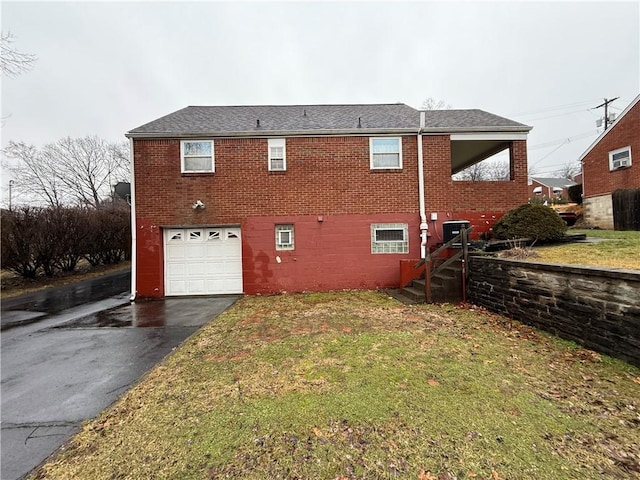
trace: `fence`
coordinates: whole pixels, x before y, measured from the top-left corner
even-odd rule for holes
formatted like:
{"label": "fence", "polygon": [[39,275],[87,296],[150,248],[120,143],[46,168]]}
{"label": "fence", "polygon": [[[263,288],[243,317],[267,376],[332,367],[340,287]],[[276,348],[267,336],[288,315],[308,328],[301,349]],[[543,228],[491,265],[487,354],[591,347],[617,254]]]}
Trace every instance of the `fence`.
{"label": "fence", "polygon": [[618,189],[612,193],[612,197],[614,224],[614,230],[640,230],[640,189]]}

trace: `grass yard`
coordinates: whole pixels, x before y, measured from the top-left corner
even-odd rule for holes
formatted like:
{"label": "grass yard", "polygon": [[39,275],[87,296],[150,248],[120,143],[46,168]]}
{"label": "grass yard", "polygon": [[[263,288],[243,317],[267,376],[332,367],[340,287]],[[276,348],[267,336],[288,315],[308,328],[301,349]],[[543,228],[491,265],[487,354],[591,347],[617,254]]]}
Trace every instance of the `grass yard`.
{"label": "grass yard", "polygon": [[196,334],[97,419],[89,422],[58,456],[35,473],[35,478],[60,479],[401,479],[437,480],[468,479],[603,479],[640,478],[640,369],[483,311],[451,306],[406,306],[379,292],[343,292],[339,293],[246,297]]}
{"label": "grass yard", "polygon": [[551,246],[535,247],[535,250],[540,256],[531,260],[552,263],[576,264],[640,270],[640,231],[585,230],[572,230],[568,233],[584,233],[590,238],[604,240],[597,243],[574,243]]}

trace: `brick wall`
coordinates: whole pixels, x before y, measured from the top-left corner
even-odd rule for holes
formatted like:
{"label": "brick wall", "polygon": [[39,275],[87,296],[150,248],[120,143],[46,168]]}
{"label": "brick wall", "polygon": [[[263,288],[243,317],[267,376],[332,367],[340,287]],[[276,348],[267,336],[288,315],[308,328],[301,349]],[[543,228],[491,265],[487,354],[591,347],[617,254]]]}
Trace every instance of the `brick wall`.
{"label": "brick wall", "polygon": [[511,148],[511,181],[454,181],[451,177],[450,142],[449,135],[423,136],[423,152],[425,168],[425,202],[428,220],[436,212],[438,219],[435,223],[429,220],[430,234],[430,244],[442,242],[442,222],[454,220],[469,220],[474,228],[472,238],[477,238],[482,233],[487,232],[504,213],[528,201],[526,141],[514,141]]}
{"label": "brick wall", "polygon": [[[307,289],[366,288],[392,285],[399,276],[398,257],[392,261],[370,253],[369,235],[348,236],[349,222],[380,223],[375,218],[387,218],[390,223],[403,222],[409,224],[412,252],[408,258],[419,257],[419,222],[417,156],[417,138],[413,135],[402,138],[403,170],[370,170],[369,137],[295,137],[286,139],[287,171],[283,172],[268,172],[268,141],[263,138],[236,138],[214,139],[215,174],[181,174],[180,141],[176,139],[134,139],[137,254],[137,291],[142,296],[164,296],[164,280],[162,227],[173,226],[239,224],[243,230],[243,263],[256,265],[257,257],[273,246],[273,225],[279,218],[292,217],[311,228],[319,215],[339,219],[327,243],[307,245],[308,251],[298,252],[297,259],[307,258],[307,268],[277,265],[275,272],[289,272],[267,286],[251,279],[258,275],[249,265],[245,275],[245,292],[293,291],[295,283]],[[438,213],[438,220],[430,223],[430,244],[442,241],[442,221],[462,219],[469,220],[477,227],[475,235],[489,228],[504,212],[527,201],[526,141],[513,141],[512,181],[503,182],[455,182],[451,180],[450,140],[448,135],[423,136],[427,217],[433,212]],[[319,252],[336,261],[330,269],[312,267],[312,256],[317,264]],[[360,272],[338,278],[331,270],[358,268]],[[207,208],[194,210],[191,204],[200,199]],[[264,238],[250,233],[257,224]],[[342,249],[351,256],[328,256]],[[317,277],[310,279],[300,275],[301,270]]]}
{"label": "brick wall", "polygon": [[[621,118],[589,153],[583,158],[583,189],[585,198],[611,193],[617,189],[627,189],[640,188],[640,101]],[[609,152],[627,146],[631,146],[632,165],[628,168],[613,171],[609,171]]]}
{"label": "brick wall", "polygon": [[640,365],[640,271],[535,263],[512,260],[472,256],[469,260],[468,298],[471,302],[524,323],[541,328],[566,339],[572,340],[594,350]]}
{"label": "brick wall", "polygon": [[[215,139],[215,174],[180,174],[180,140],[134,140],[135,159],[136,205],[137,216],[153,217],[158,224],[184,224],[233,223],[250,216],[285,215],[409,212],[418,212],[416,137],[403,137],[403,169],[371,171],[369,161],[369,137],[302,137],[287,139],[287,172],[269,172],[267,164],[267,139]],[[196,212],[190,207],[197,198],[205,202],[206,210]]]}

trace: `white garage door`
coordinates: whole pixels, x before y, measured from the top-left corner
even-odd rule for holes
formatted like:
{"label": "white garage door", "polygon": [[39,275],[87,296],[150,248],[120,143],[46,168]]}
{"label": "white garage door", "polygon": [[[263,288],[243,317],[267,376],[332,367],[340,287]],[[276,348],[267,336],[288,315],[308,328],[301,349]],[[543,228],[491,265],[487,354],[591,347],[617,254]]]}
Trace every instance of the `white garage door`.
{"label": "white garage door", "polygon": [[240,231],[240,227],[222,227],[218,228],[199,228],[165,229],[165,296],[198,295],[242,293],[243,289],[242,280],[242,259]]}

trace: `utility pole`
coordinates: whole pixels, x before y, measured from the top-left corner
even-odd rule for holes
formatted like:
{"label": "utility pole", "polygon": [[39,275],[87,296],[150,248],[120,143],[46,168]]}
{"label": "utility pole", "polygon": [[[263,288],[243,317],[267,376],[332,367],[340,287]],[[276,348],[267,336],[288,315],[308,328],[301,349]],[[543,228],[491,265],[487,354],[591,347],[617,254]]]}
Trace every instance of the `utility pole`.
{"label": "utility pole", "polygon": [[608,109],[608,104],[611,103],[616,100],[620,98],[616,96],[616,98],[608,100],[609,99],[604,98],[604,103],[602,103],[602,104],[592,108],[593,109],[604,107],[604,129],[605,131],[608,127],[609,122]]}
{"label": "utility pole", "polygon": [[9,211],[12,211],[12,188],[15,182],[11,179],[9,182],[8,186],[9,188]]}

